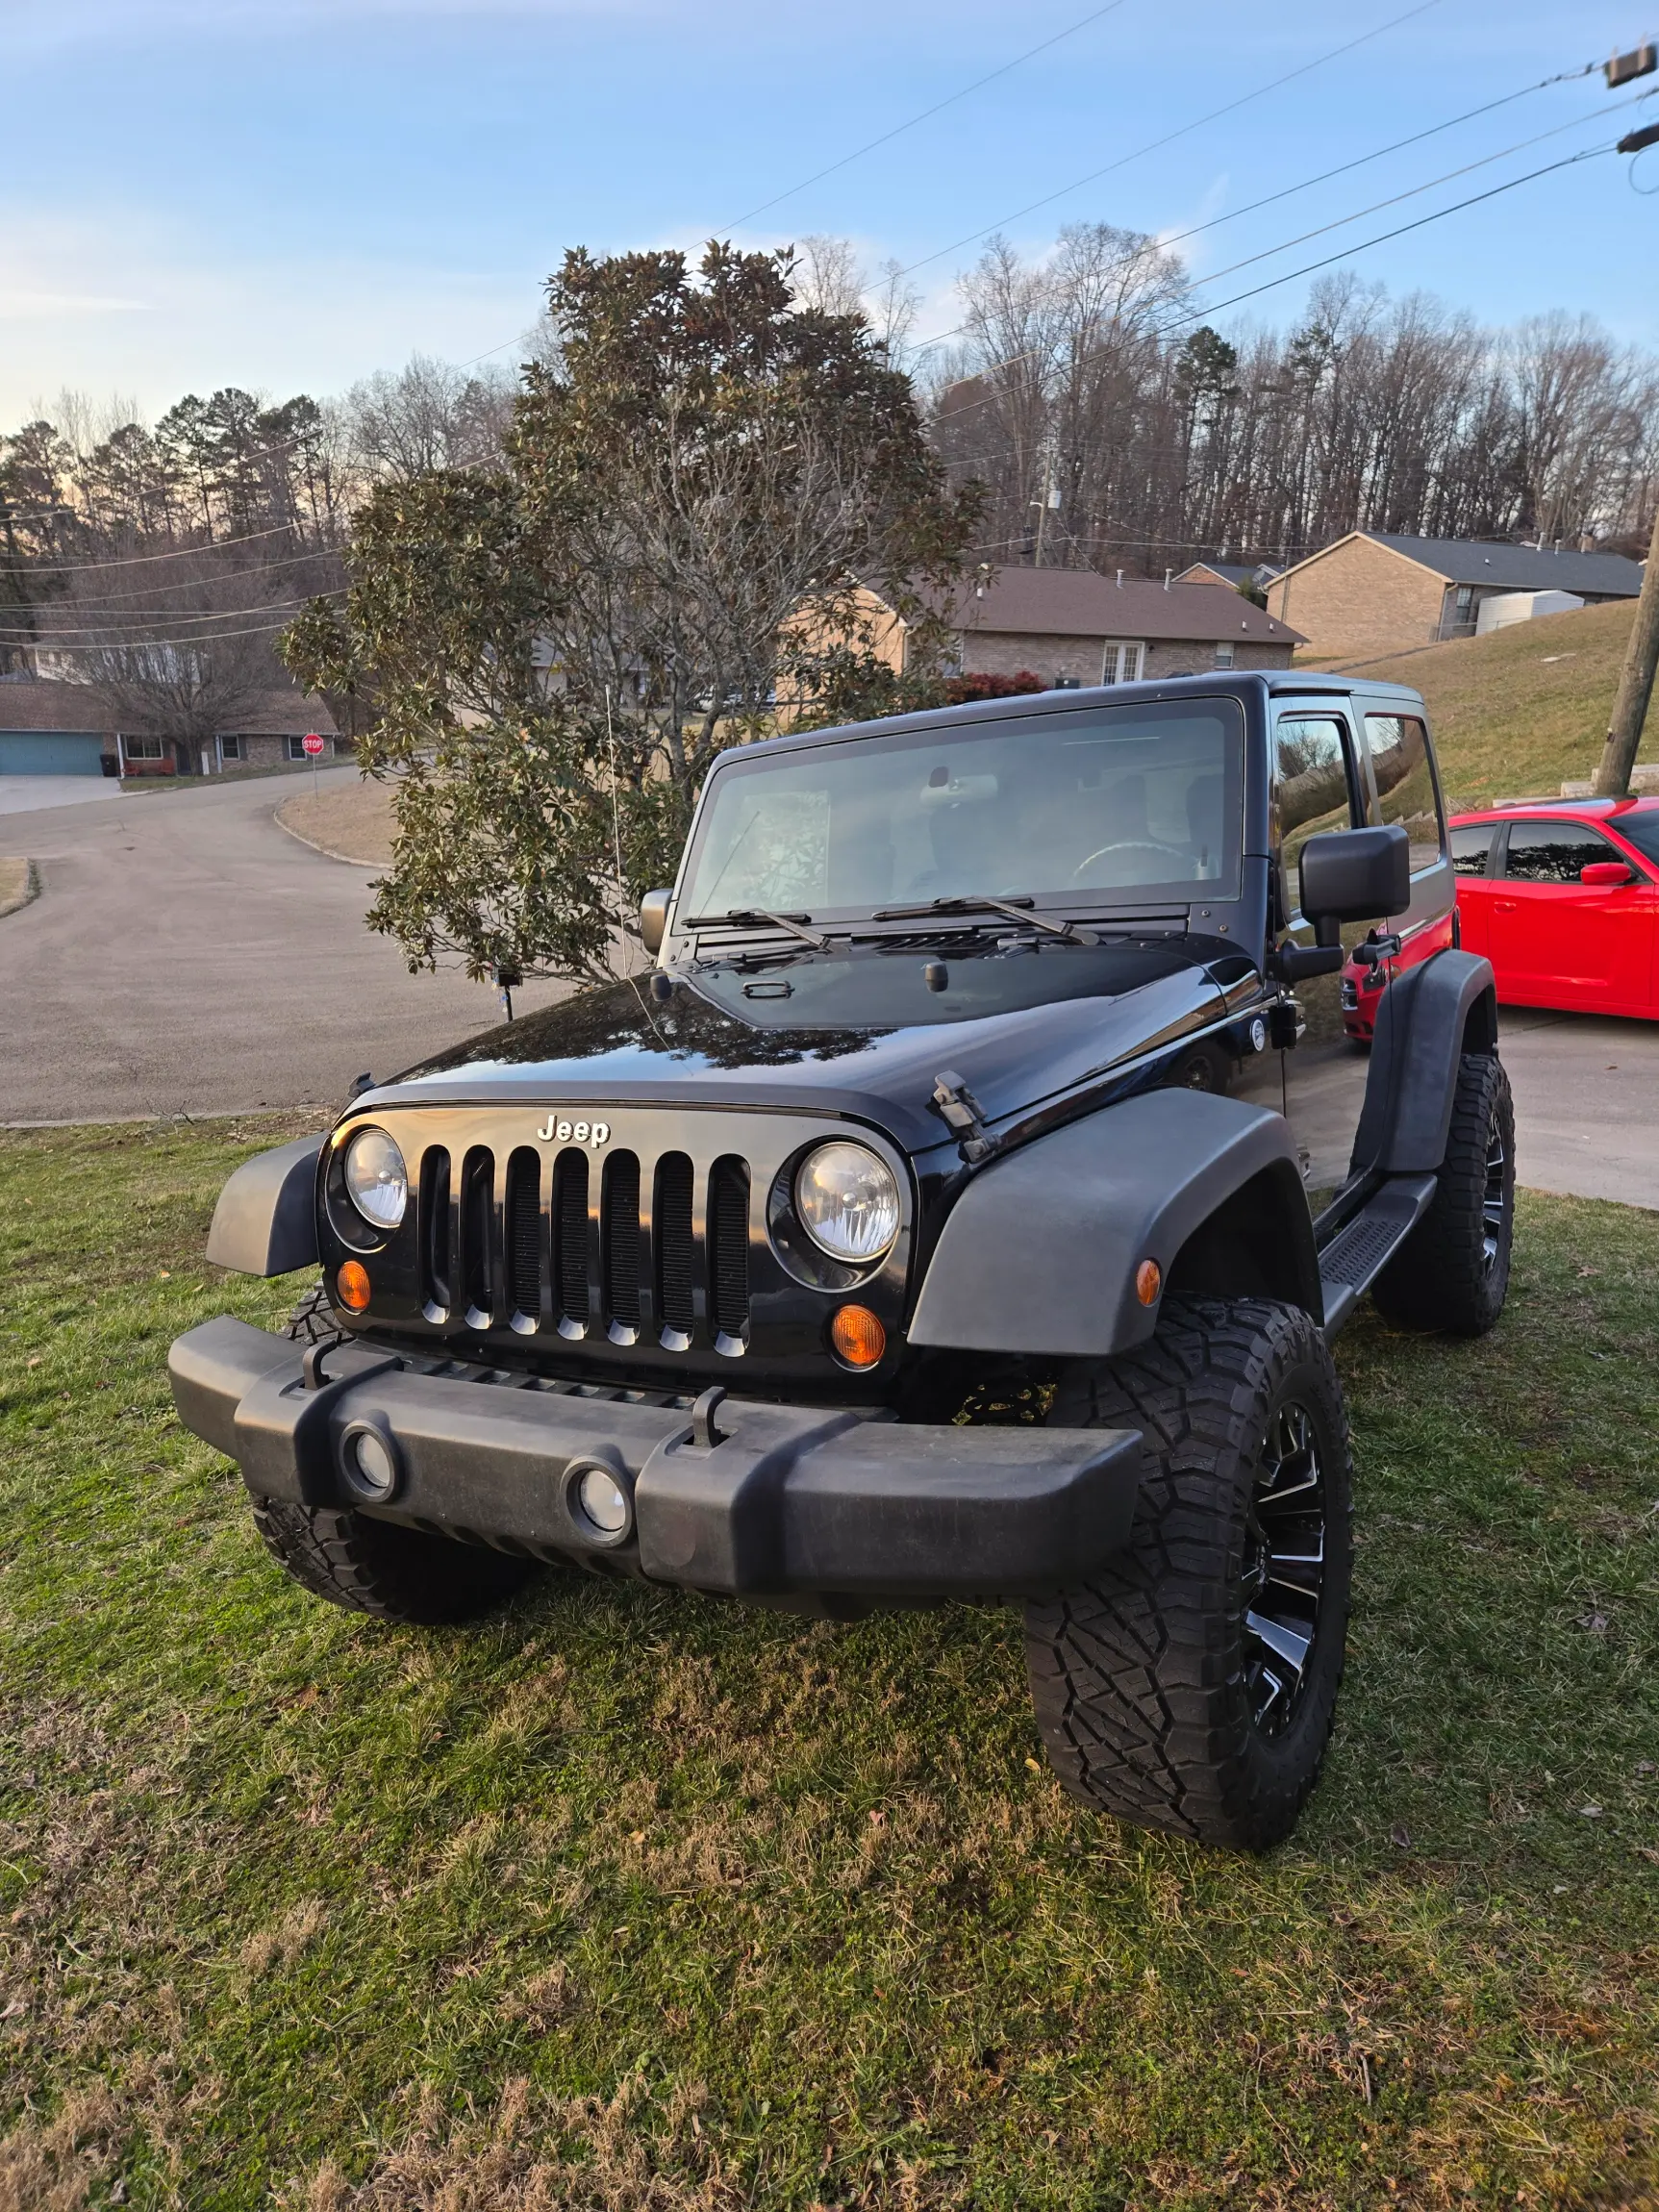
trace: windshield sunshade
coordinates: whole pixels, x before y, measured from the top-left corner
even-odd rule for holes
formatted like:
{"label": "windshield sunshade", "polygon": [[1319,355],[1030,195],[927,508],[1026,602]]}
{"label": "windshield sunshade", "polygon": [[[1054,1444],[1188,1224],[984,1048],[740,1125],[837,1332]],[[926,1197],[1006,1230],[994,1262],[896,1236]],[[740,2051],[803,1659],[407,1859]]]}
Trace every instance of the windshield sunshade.
{"label": "windshield sunshade", "polygon": [[1105,906],[1238,895],[1242,838],[1243,711],[1237,700],[1219,697],[1025,716],[891,737],[836,742],[801,753],[728,757],[716,773],[691,857],[678,912],[689,918],[744,910],[848,917],[894,905],[986,894]]}

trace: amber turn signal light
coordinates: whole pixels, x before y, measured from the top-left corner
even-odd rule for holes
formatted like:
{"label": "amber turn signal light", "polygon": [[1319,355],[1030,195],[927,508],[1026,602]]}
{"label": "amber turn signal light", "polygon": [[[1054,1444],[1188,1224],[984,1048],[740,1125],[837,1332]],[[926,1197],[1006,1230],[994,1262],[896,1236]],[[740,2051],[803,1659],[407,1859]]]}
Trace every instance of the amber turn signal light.
{"label": "amber turn signal light", "polygon": [[1143,1306],[1149,1307],[1156,1303],[1161,1293],[1162,1281],[1161,1269],[1155,1260],[1147,1259],[1142,1262],[1136,1271],[1135,1283],[1137,1297]]}
{"label": "amber turn signal light", "polygon": [[837,1310],[831,1324],[830,1337],[836,1353],[849,1367],[860,1370],[868,1369],[879,1363],[886,1349],[886,1331],[879,1318],[867,1308],[850,1303]]}
{"label": "amber turn signal light", "polygon": [[360,1261],[353,1259],[342,1263],[337,1273],[337,1291],[339,1302],[349,1311],[357,1313],[366,1308],[370,1297],[370,1282],[366,1269]]}

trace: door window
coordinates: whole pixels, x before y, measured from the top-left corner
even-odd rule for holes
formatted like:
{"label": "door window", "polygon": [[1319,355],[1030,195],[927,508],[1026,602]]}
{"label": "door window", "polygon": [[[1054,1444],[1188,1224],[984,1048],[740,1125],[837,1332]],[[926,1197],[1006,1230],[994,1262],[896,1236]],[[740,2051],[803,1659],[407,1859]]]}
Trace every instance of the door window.
{"label": "door window", "polygon": [[1353,792],[1345,722],[1331,716],[1286,716],[1277,722],[1275,733],[1275,790],[1278,811],[1281,864],[1288,897],[1294,904],[1301,847],[1310,836],[1354,826]]}
{"label": "door window", "polygon": [[1434,777],[1425,726],[1419,717],[1405,716],[1367,714],[1365,726],[1377,794],[1378,821],[1406,828],[1410,842],[1410,869],[1415,874],[1437,865],[1443,856],[1443,832],[1439,796]]}
{"label": "door window", "polygon": [[1580,868],[1596,862],[1618,861],[1621,857],[1596,830],[1584,824],[1561,821],[1512,822],[1509,831],[1505,875],[1512,881],[1578,887]]}
{"label": "door window", "polygon": [[1484,877],[1493,871],[1492,856],[1497,823],[1454,826],[1449,832],[1449,845],[1452,867],[1458,876]]}

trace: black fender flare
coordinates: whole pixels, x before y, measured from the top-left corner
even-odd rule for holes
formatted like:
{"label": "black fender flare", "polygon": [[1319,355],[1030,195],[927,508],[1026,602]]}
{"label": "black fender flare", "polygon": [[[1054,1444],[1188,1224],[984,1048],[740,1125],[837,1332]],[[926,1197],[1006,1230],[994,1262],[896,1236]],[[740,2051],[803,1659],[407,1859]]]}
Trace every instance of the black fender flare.
{"label": "black fender flare", "polygon": [[267,1278],[318,1263],[315,1211],[318,1157],[325,1140],[321,1136],[295,1141],[255,1156],[233,1172],[219,1194],[205,1252],[209,1261],[231,1270]]}
{"label": "black fender flare", "polygon": [[1444,1162],[1461,1056],[1467,1051],[1496,1054],[1497,1016],[1494,971],[1487,959],[1448,947],[1395,978],[1379,1001],[1365,1096],[1352,1154],[1351,1170],[1399,1174],[1436,1173]]}
{"label": "black fender flare", "polygon": [[1281,1115],[1223,1096],[1172,1088],[1142,1093],[1075,1121],[984,1166],[958,1197],[935,1246],[908,1330],[911,1345],[1041,1356],[1101,1358],[1147,1341],[1156,1327],[1160,1300],[1144,1305],[1137,1293],[1137,1270],[1150,1258],[1169,1289],[1275,1296],[1301,1306],[1322,1323],[1322,1299],[1311,1220],[1289,1131]]}

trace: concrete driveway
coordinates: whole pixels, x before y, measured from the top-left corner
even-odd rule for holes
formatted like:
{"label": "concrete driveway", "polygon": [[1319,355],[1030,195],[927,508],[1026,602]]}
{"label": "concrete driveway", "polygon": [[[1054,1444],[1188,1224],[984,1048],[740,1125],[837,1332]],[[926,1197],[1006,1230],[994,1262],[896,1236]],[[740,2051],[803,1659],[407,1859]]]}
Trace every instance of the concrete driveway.
{"label": "concrete driveway", "polygon": [[1499,1045],[1516,1098],[1518,1178],[1528,1187],[1659,1209],[1659,1022],[1561,1014],[1529,1009],[1499,1008]]}
{"label": "concrete driveway", "polygon": [[74,775],[0,775],[0,815],[41,811],[103,800],[119,799],[122,795],[120,783],[113,778]]}
{"label": "concrete driveway", "polygon": [[[100,1119],[338,1102],[361,1070],[383,1078],[499,1019],[493,992],[454,973],[411,977],[393,944],[363,927],[371,871],[323,858],[278,828],[271,816],[295,784],[275,778],[181,788],[162,793],[20,813],[0,817],[0,852],[31,856],[38,864],[42,894],[0,923],[0,1122]],[[526,1010],[560,996],[564,987],[541,985],[515,995]],[[348,768],[326,771],[322,781],[351,779]]]}

